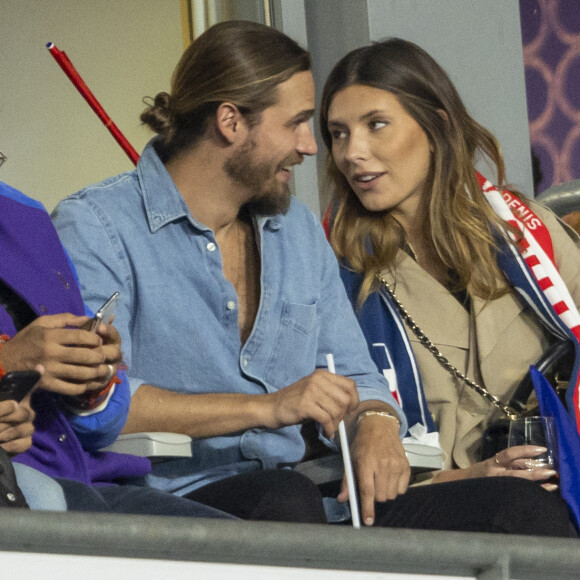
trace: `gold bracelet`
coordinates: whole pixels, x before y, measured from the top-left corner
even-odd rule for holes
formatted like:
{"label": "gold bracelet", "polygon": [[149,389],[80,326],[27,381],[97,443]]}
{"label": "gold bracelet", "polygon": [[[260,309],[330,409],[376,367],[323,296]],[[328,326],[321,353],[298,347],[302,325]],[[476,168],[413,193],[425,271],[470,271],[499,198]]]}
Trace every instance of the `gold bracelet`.
{"label": "gold bracelet", "polygon": [[356,424],[358,429],[359,424],[364,417],[369,416],[379,416],[387,418],[396,420],[399,425],[401,424],[399,419],[397,415],[388,411],[367,410],[360,413],[357,418],[357,422]]}

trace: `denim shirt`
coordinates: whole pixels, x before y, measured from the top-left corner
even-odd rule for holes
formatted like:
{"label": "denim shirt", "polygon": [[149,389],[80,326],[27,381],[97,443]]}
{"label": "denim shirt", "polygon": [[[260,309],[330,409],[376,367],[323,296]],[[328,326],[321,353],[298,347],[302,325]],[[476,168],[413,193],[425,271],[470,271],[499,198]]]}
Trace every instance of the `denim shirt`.
{"label": "denim shirt", "polygon": [[[258,395],[277,391],[326,366],[325,353],[333,353],[338,373],[355,379],[361,400],[381,400],[398,409],[384,377],[377,372],[339,276],[337,260],[327,242],[318,218],[294,198],[287,214],[254,218],[254,230],[261,260],[261,292],[259,308],[251,334],[243,346],[239,335],[236,291],[223,274],[221,254],[212,230],[194,218],[150,142],[140,160],[137,169],[88,187],[60,202],[52,215],[56,228],[78,271],[83,297],[90,307],[96,310],[114,290],[122,294],[114,322],[123,339],[124,356],[130,368],[132,392],[144,383],[183,393],[236,393]],[[157,464],[148,483],[159,488],[183,494],[214,480],[248,470],[288,467],[300,461],[306,449],[298,425],[277,429],[256,428],[226,435],[193,441],[193,457]],[[401,411],[401,437],[406,432],[406,421]]]}

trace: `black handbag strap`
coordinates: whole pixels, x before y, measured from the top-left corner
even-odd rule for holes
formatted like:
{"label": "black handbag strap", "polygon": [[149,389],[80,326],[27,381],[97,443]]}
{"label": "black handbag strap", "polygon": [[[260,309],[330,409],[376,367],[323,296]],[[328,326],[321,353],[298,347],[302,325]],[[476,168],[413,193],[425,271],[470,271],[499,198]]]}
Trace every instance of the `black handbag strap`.
{"label": "black handbag strap", "polygon": [[[445,369],[499,409],[504,415],[510,419],[527,414],[527,402],[533,390],[533,384],[529,370],[517,387],[512,397],[507,405],[488,391],[482,386],[469,378],[454,367],[425,334],[412,318],[394,293],[386,279],[378,273],[377,278],[397,309],[401,317],[420,342]],[[566,387],[570,378],[574,362],[575,351],[573,342],[569,340],[554,343],[535,361],[534,366],[553,384],[556,378],[561,381],[566,381]]]}
{"label": "black handbag strap", "polygon": [[418,340],[433,356],[444,369],[477,393],[498,409],[507,417],[511,419],[518,416],[519,412],[504,403],[497,397],[491,393],[483,386],[477,383],[458,370],[442,353],[438,348],[425,334],[409,314],[394,293],[386,279],[381,275],[377,273],[377,278],[381,283],[385,291],[389,296],[405,323]]}
{"label": "black handbag strap", "polygon": [[[555,379],[568,382],[573,368],[575,355],[573,341],[559,341],[550,346],[537,360],[534,365],[552,384]],[[518,385],[508,405],[522,413],[526,411],[527,402],[533,390],[533,382],[529,371]],[[557,373],[557,377],[553,376]]]}

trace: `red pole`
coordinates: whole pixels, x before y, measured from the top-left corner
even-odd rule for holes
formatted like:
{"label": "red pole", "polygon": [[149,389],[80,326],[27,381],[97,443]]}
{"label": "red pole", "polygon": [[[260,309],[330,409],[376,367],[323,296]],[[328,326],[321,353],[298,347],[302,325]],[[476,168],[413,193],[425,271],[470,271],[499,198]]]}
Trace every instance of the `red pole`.
{"label": "red pole", "polygon": [[47,43],[47,48],[61,68],[89,105],[107,128],[117,142],[129,157],[136,166],[139,159],[139,155],[107,114],[76,70],[64,52],[59,50],[53,43]]}

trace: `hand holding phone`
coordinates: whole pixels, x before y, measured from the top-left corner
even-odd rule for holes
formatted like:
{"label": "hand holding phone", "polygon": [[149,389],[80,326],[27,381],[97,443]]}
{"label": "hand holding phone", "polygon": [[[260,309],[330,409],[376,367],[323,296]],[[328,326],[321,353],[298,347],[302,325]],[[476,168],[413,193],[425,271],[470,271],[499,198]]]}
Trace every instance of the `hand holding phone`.
{"label": "hand holding phone", "polygon": [[93,317],[93,318],[86,323],[82,328],[91,332],[96,332],[99,324],[108,324],[112,321],[119,298],[119,292],[114,292],[111,296],[101,307]]}
{"label": "hand holding phone", "polygon": [[39,381],[41,376],[39,372],[32,370],[28,371],[13,371],[6,373],[0,381],[0,401],[13,400],[19,403]]}

